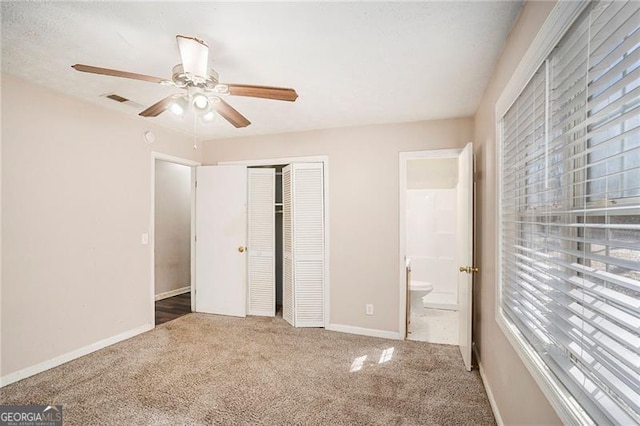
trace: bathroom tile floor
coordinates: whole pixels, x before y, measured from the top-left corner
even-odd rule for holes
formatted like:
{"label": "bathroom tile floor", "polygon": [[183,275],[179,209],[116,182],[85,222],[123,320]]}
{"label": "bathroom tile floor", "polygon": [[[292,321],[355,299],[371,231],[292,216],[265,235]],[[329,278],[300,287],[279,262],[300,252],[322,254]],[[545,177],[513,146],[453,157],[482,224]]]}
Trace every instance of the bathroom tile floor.
{"label": "bathroom tile floor", "polygon": [[443,344],[458,345],[458,321],[459,316],[457,311],[425,308],[423,312],[416,315],[412,313],[409,328],[408,340]]}

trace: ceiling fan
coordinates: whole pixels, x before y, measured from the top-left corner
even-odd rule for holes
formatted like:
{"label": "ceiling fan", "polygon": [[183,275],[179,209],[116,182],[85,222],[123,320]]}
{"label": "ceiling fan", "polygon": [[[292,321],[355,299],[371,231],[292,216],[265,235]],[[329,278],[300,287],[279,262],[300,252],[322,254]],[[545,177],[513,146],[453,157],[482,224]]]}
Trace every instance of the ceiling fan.
{"label": "ceiling fan", "polygon": [[123,71],[78,64],[71,66],[77,71],[145,81],[185,89],[186,93],[175,94],[162,99],[138,114],[143,117],[155,117],[168,109],[181,116],[190,104],[204,121],[212,121],[215,111],[237,128],[249,126],[250,121],[223,100],[220,96],[229,95],[242,96],[294,102],[298,96],[294,89],[277,87],[219,83],[217,71],[209,67],[208,57],[209,49],[205,42],[195,37],[176,35],[182,63],[173,67],[171,80],[151,76]]}

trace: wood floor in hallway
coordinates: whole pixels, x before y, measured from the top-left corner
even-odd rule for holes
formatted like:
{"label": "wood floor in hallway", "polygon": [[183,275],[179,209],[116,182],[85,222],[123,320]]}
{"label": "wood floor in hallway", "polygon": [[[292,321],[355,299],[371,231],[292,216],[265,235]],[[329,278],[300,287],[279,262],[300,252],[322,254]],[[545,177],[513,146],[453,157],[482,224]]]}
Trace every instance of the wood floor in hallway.
{"label": "wood floor in hallway", "polygon": [[191,293],[187,292],[182,294],[161,300],[155,302],[155,322],[156,326],[178,318],[191,312]]}

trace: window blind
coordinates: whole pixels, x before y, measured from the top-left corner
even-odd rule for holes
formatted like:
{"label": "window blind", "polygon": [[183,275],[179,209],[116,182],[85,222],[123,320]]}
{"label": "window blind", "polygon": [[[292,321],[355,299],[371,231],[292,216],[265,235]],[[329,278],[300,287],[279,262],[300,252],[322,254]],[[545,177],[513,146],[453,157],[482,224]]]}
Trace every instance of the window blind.
{"label": "window blind", "polygon": [[640,419],[640,2],[593,2],[576,21],[537,71],[501,120],[501,190],[500,194],[501,270],[500,305],[502,313],[521,333],[533,351],[542,359],[554,378],[582,407],[595,423],[636,424]]}

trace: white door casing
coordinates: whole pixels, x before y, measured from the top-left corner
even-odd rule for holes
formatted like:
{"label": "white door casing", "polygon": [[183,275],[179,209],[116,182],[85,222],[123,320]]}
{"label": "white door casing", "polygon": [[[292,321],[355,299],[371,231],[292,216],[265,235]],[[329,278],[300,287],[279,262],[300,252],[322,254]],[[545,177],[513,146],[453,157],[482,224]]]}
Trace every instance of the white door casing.
{"label": "white door casing", "polygon": [[[473,268],[473,236],[474,168],[473,145],[470,141],[459,155],[458,168],[457,205],[458,215],[457,219],[458,241],[457,245],[458,251],[457,257],[461,267]],[[465,367],[469,371],[471,370],[472,344],[473,270],[466,272],[459,272],[458,277],[459,330],[459,346]]]}
{"label": "white door casing", "polygon": [[275,168],[248,168],[248,175],[248,257],[247,308],[248,315],[265,316],[275,317]]}
{"label": "white door casing", "polygon": [[247,267],[246,247],[247,235],[247,170],[245,166],[226,166],[202,166],[196,168],[197,181],[196,190],[196,243],[195,310],[199,312],[246,317],[246,289]]}

